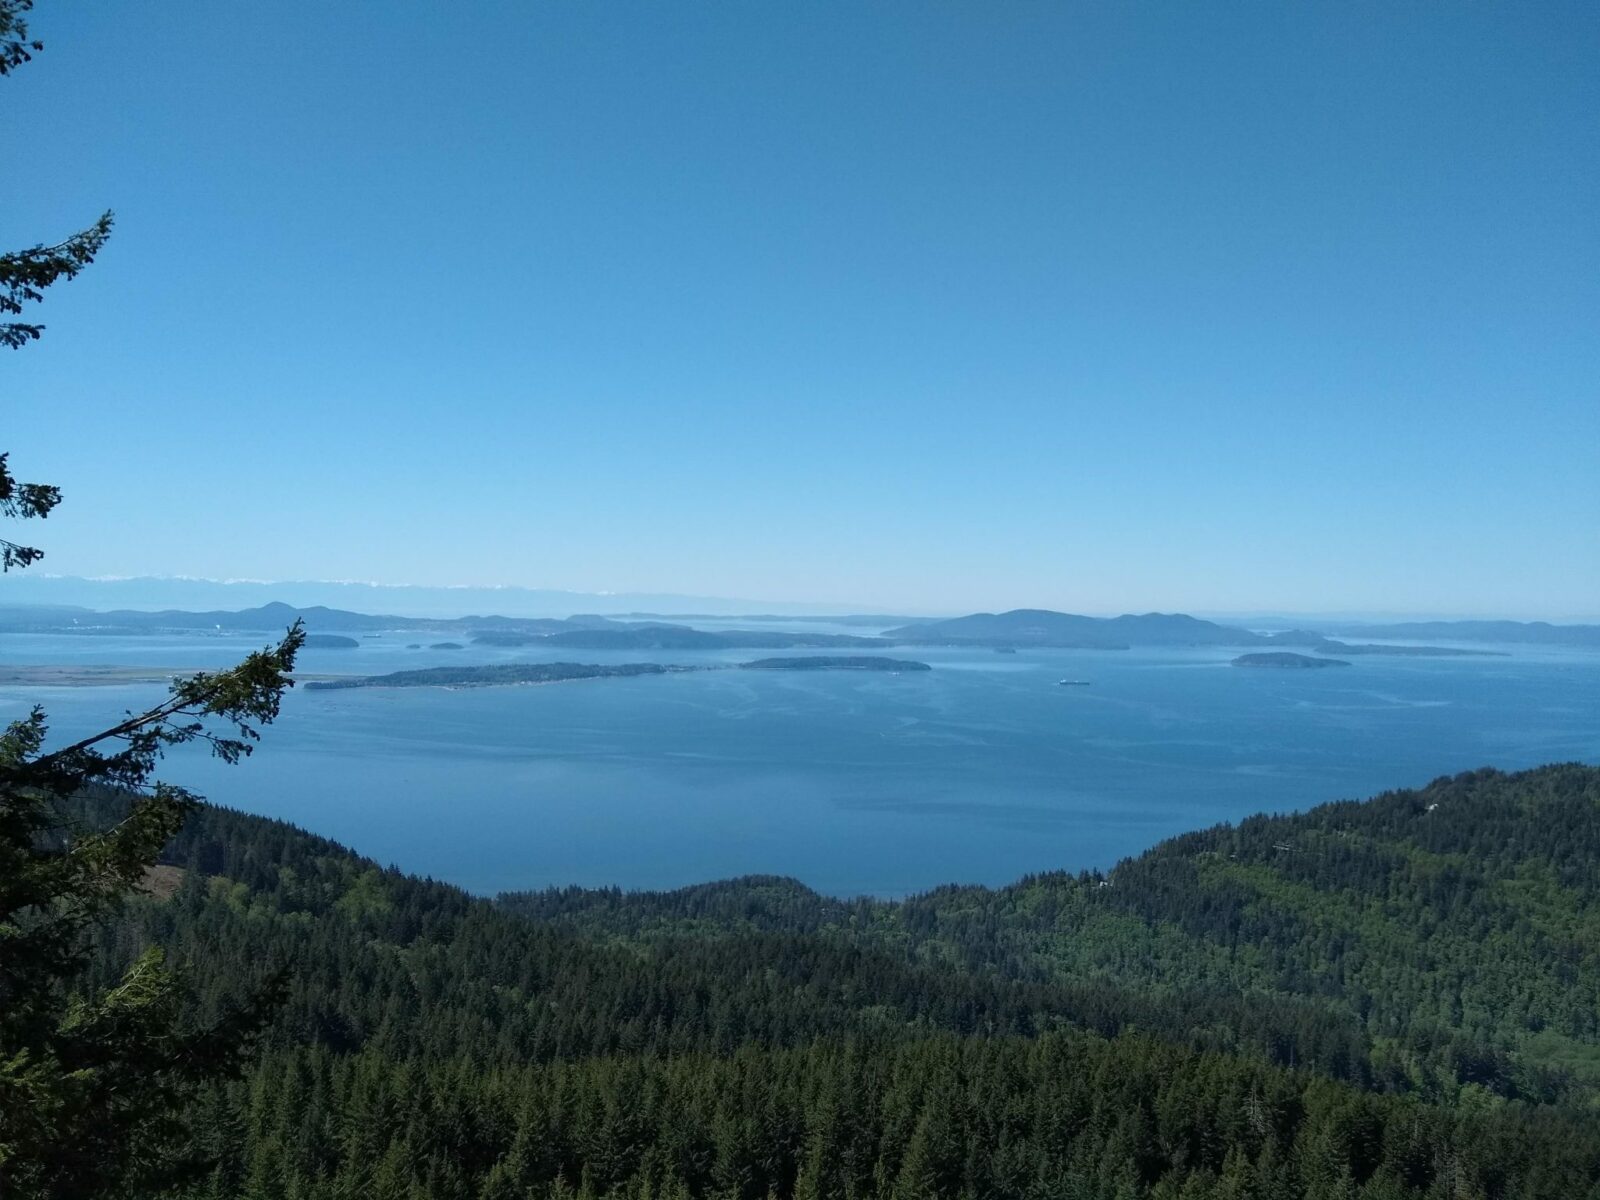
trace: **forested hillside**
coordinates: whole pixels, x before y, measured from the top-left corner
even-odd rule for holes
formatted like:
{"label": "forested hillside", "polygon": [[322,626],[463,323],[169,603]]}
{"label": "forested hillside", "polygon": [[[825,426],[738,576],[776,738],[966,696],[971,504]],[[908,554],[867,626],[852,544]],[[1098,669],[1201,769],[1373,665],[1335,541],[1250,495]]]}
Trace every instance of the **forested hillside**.
{"label": "forested hillside", "polygon": [[1318,1062],[1319,1068],[1453,1100],[1456,1083],[1542,1098],[1600,1083],[1600,769],[1565,764],[1513,775],[1486,770],[1437,781],[1424,789],[1322,806],[1302,815],[1255,818],[1173,839],[1105,874],[1043,875],[1000,889],[946,888],[897,904],[827,900],[786,879],[738,880],[670,893],[564,890],[503,896],[506,907],[596,934],[647,940],[673,931],[726,932],[749,928],[801,928],[994,977],[1058,982],[1098,980],[1176,1002],[1198,1024],[1220,1023],[1250,1037],[1250,1013],[1274,1008],[1271,1054],[1282,1062],[1306,1062],[1319,1051],[1291,1033],[1315,1011],[1324,1027],[1347,1030],[1346,1041],[1320,1052],[1356,1055],[1368,1065]]}
{"label": "forested hillside", "polygon": [[[191,985],[196,1019],[215,1013],[281,966],[289,970],[288,994],[249,1078],[213,1089],[194,1116],[197,1145],[220,1163],[195,1194],[210,1196],[794,1196],[1600,1196],[1600,1140],[1590,1086],[1572,1073],[1594,1046],[1594,849],[1600,836],[1600,771],[1561,766],[1514,777],[1481,772],[1408,793],[1188,835],[1100,876],[1045,876],[1002,890],[948,889],[898,905],[827,900],[784,880],[739,881],[662,895],[564,891],[491,902],[393,871],[279,823],[203,808],[169,849],[151,887],[104,936],[90,974],[103,986],[147,943],[164,945]],[[86,806],[97,821],[116,815],[114,801]]]}

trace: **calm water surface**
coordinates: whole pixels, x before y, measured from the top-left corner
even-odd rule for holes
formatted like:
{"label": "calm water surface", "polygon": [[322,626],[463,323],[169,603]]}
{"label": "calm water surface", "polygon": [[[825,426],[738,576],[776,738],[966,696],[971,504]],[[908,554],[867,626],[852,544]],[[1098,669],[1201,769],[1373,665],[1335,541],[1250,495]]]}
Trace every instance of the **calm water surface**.
{"label": "calm water surface", "polygon": [[[1241,670],[1227,664],[1237,651],[1181,650],[1109,652],[910,649],[889,652],[934,663],[935,671],[911,674],[712,672],[531,687],[294,692],[254,760],[232,769],[184,753],[165,772],[221,803],[295,822],[383,861],[483,892],[568,883],[660,888],[753,872],[789,874],[829,893],[895,895],[951,881],[1002,883],[1036,870],[1108,866],[1168,835],[1265,810],[1282,811],[1403,786],[1486,764],[1515,769],[1558,760],[1600,761],[1600,653],[1513,649],[1510,658],[1358,659],[1352,667],[1313,671]],[[730,663],[777,652],[603,652],[425,648],[443,637],[407,633],[363,640],[360,649],[305,651],[306,671],[377,673],[417,666],[547,660]],[[261,638],[1,635],[0,660],[8,664],[228,665]],[[44,702],[60,737],[100,727],[124,709],[147,706],[160,687],[0,688],[0,720]],[[1092,680],[1091,687],[1057,687],[1061,677]]]}

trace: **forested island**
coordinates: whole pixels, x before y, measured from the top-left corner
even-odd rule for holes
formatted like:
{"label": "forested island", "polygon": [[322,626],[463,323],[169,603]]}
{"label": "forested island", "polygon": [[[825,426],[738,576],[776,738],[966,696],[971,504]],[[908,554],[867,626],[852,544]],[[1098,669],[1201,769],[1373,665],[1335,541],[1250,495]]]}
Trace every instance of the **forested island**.
{"label": "forested island", "polygon": [[739,664],[745,669],[803,671],[845,670],[887,672],[926,671],[933,669],[928,663],[877,656],[809,656],[786,658],[767,658]]}
{"label": "forested island", "polygon": [[355,649],[360,647],[359,640],[347,636],[335,634],[307,634],[304,645],[308,649]]}
{"label": "forested island", "polygon": [[1334,658],[1313,656],[1281,651],[1251,653],[1235,657],[1231,662],[1234,667],[1277,669],[1312,669],[1334,667],[1349,667],[1350,663]]}
{"label": "forested island", "polygon": [[[164,851],[158,878],[98,940],[84,983],[108,987],[147,945],[185,964],[187,1014],[202,1019],[286,961],[287,993],[245,1078],[210,1086],[181,1120],[182,1134],[214,1160],[192,1197],[688,1198],[1135,1198],[1197,1200],[1556,1198],[1592,1196],[1600,1176],[1599,942],[1600,770],[1568,765],[1508,776],[1487,770],[1289,817],[1258,817],[1176,838],[1105,873],[1047,874],[1004,888],[948,887],[898,903],[825,898],[787,879],[748,878],[664,893],[563,889],[483,899],[399,872],[279,822],[204,806]],[[88,827],[121,819],[119,800],[79,796],[74,811]]]}
{"label": "forested island", "polygon": [[407,670],[378,675],[311,681],[302,685],[308,690],[343,690],[360,688],[475,687],[549,683],[580,679],[630,677],[662,674],[696,669],[689,667],[674,667],[651,663],[608,665],[557,662],[552,663],[508,664],[461,667],[444,667]]}
{"label": "forested island", "polygon": [[360,688],[479,687],[550,683],[592,678],[617,678],[721,670],[734,666],[747,669],[804,671],[843,670],[894,672],[931,670],[930,664],[882,657],[850,657],[814,656],[808,657],[762,659],[740,664],[679,665],[648,663],[611,665],[564,662],[546,663],[524,663],[414,669],[369,676],[355,676],[311,680],[301,685],[311,691],[347,690]]}

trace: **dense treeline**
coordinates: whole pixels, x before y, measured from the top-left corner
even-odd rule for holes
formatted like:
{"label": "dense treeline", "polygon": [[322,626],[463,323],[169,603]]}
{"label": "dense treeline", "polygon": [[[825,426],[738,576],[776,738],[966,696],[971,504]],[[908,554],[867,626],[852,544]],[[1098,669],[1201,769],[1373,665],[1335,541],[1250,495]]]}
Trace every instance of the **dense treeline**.
{"label": "dense treeline", "polygon": [[1595,1197],[1600,1154],[1592,1125],[1552,1111],[1486,1115],[1448,1112],[1218,1055],[1197,1055],[1133,1035],[1110,1042],[1087,1035],[1051,1034],[1037,1040],[937,1037],[893,1044],[827,1039],[801,1049],[772,1051],[749,1046],[727,1056],[613,1057],[485,1072],[471,1060],[427,1064],[396,1061],[371,1051],[341,1057],[318,1047],[277,1053],[264,1060],[254,1079],[213,1096],[196,1129],[221,1159],[202,1196],[213,1197],[544,1197],[890,1198],[981,1197],[985,1200],[1162,1197],[1284,1200],[1288,1197]]}
{"label": "dense treeline", "polygon": [[[1531,1062],[1529,1048],[1553,1033],[1575,1059],[1592,1046],[1580,1017],[1593,979],[1595,881],[1582,860],[1600,838],[1595,770],[1553,768],[1518,777],[1479,773],[1411,792],[1186,836],[1100,876],[1047,876],[999,890],[948,888],[898,905],[824,899],[788,880],[743,880],[658,895],[568,890],[490,901],[394,871],[281,823],[203,807],[169,847],[151,889],[103,934],[86,983],[104,986],[147,945],[163,946],[189,985],[192,1021],[221,1014],[282,966],[289,991],[248,1078],[212,1089],[193,1118],[196,1143],[219,1160],[207,1197],[460,1196],[968,1197],[1600,1196],[1600,1139],[1586,1082]],[[114,819],[115,799],[82,800],[88,819]],[[1493,1008],[1520,977],[1522,1008]],[[1472,966],[1473,941],[1499,958]]]}

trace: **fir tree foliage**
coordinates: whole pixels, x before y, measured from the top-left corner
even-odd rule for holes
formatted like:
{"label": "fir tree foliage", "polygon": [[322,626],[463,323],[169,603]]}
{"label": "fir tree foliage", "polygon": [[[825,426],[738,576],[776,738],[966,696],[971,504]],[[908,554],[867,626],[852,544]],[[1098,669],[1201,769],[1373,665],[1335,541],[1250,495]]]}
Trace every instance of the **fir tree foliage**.
{"label": "fir tree foliage", "polygon": [[[176,1116],[202,1082],[233,1069],[281,987],[281,978],[257,972],[253,994],[216,1012],[204,1023],[180,1021],[181,996],[157,949],[143,950],[115,983],[94,993],[68,990],[88,958],[89,934],[139,888],[162,849],[197,806],[197,796],[152,778],[159,758],[172,747],[198,741],[228,763],[249,754],[261,726],[276,717],[304,631],[296,627],[275,647],[258,651],[232,670],[201,674],[173,683],[168,701],[67,746],[48,750],[46,715],[38,708],[0,733],[0,1191],[7,1196],[116,1196],[189,1175],[202,1164]],[[92,788],[107,789],[112,820],[89,826],[71,814],[69,800]]]}
{"label": "fir tree foliage", "polygon": [[41,41],[30,39],[25,15],[32,9],[32,0],[6,0],[0,6],[0,75],[5,75],[31,60],[33,53],[44,49]]}

